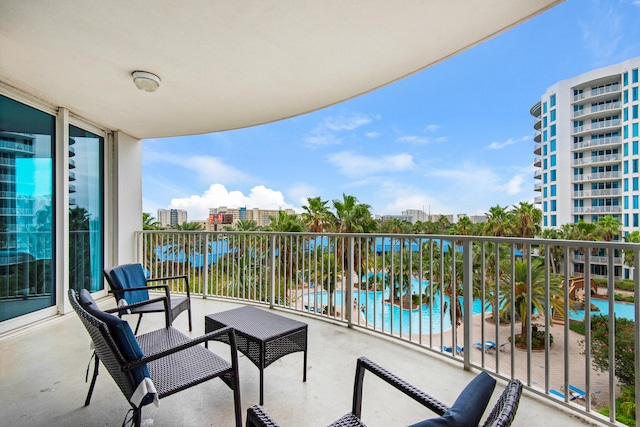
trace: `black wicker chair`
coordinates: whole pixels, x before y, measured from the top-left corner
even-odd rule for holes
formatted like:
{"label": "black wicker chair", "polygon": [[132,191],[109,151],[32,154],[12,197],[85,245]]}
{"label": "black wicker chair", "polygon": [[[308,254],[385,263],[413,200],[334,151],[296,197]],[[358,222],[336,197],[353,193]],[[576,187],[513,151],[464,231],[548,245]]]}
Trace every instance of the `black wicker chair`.
{"label": "black wicker chair", "polygon": [[[352,407],[352,411],[333,423],[328,427],[367,427],[361,419],[362,397],[364,373],[367,370],[440,416],[446,416],[453,409],[434,398],[417,389],[405,381],[397,377],[364,357],[360,357],[357,363]],[[523,386],[521,381],[511,379],[482,426],[502,427],[511,425],[516,413]],[[255,405],[247,410],[246,427],[279,427],[278,423],[269,416],[261,406]],[[415,426],[442,425],[456,425],[455,421],[449,420],[445,422],[431,422],[439,419],[435,418],[417,423]],[[492,392],[495,381],[486,374],[482,372],[474,381],[479,379],[489,385]],[[478,420],[484,411],[486,402],[478,415]],[[462,400],[467,400],[468,396],[461,395]],[[491,392],[485,397],[488,403]],[[458,415],[466,418],[466,412]],[[476,395],[483,395],[487,393],[480,393],[476,391]]]}
{"label": "black wicker chair", "polygon": [[[99,361],[103,364],[131,405],[133,412],[132,419],[135,426],[140,427],[142,418],[141,411],[143,406],[178,392],[214,378],[220,378],[233,390],[235,421],[236,427],[242,427],[242,411],[240,397],[237,350],[235,343],[235,334],[232,328],[226,328],[192,339],[169,325],[168,315],[166,319],[167,327],[134,337],[127,322],[108,312],[118,312],[118,308],[104,311],[99,309],[87,291],[83,289],[78,296],[74,290],[69,290],[68,294],[71,304],[87,330],[93,342],[95,360],[93,376],[85,402],[85,407],[89,405],[98,374]],[[230,362],[200,345],[225,334],[230,344]],[[167,304],[165,296],[148,301],[151,303],[157,302]],[[148,302],[143,302],[134,305],[143,305]]]}
{"label": "black wicker chair", "polygon": [[[169,308],[169,318],[171,323],[183,311],[188,310],[189,331],[192,331],[192,324],[189,283],[188,276],[184,275],[146,279],[142,264],[125,264],[104,269],[103,273],[118,304],[127,305],[148,300],[149,296],[148,289],[164,290]],[[166,311],[165,307],[161,302],[151,303],[131,308],[130,305],[127,312],[122,311],[118,314],[139,314],[138,319],[134,333],[137,334],[143,313],[156,313]],[[148,283],[168,280],[185,280],[186,297],[171,297],[168,284],[152,285]]]}

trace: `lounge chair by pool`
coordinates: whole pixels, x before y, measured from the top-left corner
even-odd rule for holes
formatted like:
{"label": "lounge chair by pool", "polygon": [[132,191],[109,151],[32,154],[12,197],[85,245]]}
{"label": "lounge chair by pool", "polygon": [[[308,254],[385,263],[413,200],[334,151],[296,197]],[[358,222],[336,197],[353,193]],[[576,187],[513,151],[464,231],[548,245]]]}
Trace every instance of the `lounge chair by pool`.
{"label": "lounge chair by pool", "polygon": [[[443,350],[446,352],[451,353],[453,352],[453,348],[448,346],[443,346]],[[464,352],[464,348],[459,346],[456,346],[456,352],[457,354],[461,354]]]}
{"label": "lounge chair by pool", "polygon": [[474,347],[482,350],[486,353],[491,353],[495,351],[496,347],[497,346],[495,342],[487,340],[487,342],[486,340],[483,346],[483,344],[479,342],[474,344]]}

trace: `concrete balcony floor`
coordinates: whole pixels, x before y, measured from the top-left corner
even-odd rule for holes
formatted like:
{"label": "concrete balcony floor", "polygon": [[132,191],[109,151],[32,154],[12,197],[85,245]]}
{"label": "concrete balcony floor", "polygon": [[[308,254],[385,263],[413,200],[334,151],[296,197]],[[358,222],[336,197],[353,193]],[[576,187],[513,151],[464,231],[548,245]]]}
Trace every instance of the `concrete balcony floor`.
{"label": "concrete balcony floor", "polygon": [[[265,369],[265,409],[283,426],[325,426],[350,411],[356,359],[363,355],[451,406],[458,394],[477,373],[463,370],[461,365],[431,352],[375,334],[279,309],[278,314],[306,322],[309,326],[309,340],[307,382],[302,382],[303,353],[289,354]],[[0,337],[0,400],[3,406],[0,426],[120,426],[130,406],[105,369],[101,368],[90,406],[83,406],[88,387],[84,378],[91,354],[89,336],[74,312]],[[234,425],[232,393],[221,380],[215,379],[161,400],[159,408],[149,404],[143,410],[143,426],[230,426]],[[368,426],[407,425],[435,415],[371,375],[365,375],[363,419]],[[572,426],[597,425],[570,413],[564,408],[525,390],[514,422],[516,426]],[[247,408],[259,401],[259,370],[239,353],[241,394],[244,420]],[[204,315],[237,307],[236,303],[196,298],[192,298],[194,327],[191,337],[204,333]],[[140,333],[163,326],[163,315],[148,315],[143,318]],[[211,343],[210,348],[228,359],[229,347],[220,343]],[[183,313],[174,323],[175,328],[188,332],[187,315]],[[499,379],[490,406],[504,387],[504,382]],[[99,301],[102,308],[113,307],[113,299]],[[129,315],[129,320],[133,327],[136,318]]]}

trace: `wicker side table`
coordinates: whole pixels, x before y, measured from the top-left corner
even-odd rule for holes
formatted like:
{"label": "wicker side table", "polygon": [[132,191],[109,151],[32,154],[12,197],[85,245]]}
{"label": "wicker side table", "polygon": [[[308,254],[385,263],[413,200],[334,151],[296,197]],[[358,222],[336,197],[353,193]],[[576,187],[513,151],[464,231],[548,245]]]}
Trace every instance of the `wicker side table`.
{"label": "wicker side table", "polygon": [[[205,316],[205,332],[210,332],[228,326],[235,329],[237,348],[260,370],[260,405],[264,402],[264,390],[263,386],[264,378],[264,369],[280,358],[288,354],[300,351],[304,352],[303,375],[303,381],[306,382],[307,359],[307,324],[294,320],[251,306],[245,306],[234,309]],[[219,341],[226,342],[225,337],[221,336]]]}

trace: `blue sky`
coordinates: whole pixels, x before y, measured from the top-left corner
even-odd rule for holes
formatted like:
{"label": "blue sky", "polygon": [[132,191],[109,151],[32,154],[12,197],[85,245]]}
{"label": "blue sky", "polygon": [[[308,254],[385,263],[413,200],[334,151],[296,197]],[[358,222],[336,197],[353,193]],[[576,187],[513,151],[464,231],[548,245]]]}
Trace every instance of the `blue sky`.
{"label": "blue sky", "polygon": [[406,209],[422,209],[433,214],[485,214],[494,205],[509,206],[524,201],[532,202],[536,194],[533,190],[533,118],[528,112],[548,87],[558,81],[640,55],[640,0],[568,0],[558,6],[484,43],[410,77],[360,97],[308,114],[270,124],[245,129],[195,136],[143,140],[143,210],[156,216],[158,209],[175,208],[188,210],[188,220],[206,219],[208,209],[222,206],[270,209],[292,208],[299,214],[308,197],[320,196],[324,200],[341,199],[343,193],[357,197],[359,201],[370,205],[374,215],[399,214]]}

